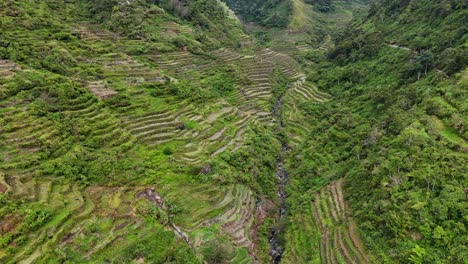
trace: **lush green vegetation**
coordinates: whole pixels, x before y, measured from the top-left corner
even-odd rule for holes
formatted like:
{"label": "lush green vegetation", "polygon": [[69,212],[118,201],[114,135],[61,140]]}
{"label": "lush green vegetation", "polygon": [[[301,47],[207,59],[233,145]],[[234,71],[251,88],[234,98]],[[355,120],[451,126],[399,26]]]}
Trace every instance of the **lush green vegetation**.
{"label": "lush green vegetation", "polygon": [[[298,5],[303,9],[313,8],[316,12],[326,13],[336,11],[336,6],[347,6],[355,2],[357,3],[362,2],[366,3],[368,1],[362,0],[347,0],[343,1],[331,0],[268,0],[264,1],[256,0],[252,1],[240,0],[222,0],[245,22],[253,22],[268,28],[286,28],[290,26],[291,22],[301,16],[300,12],[307,12],[307,10],[295,10]],[[304,18],[306,19],[316,20],[318,18],[310,17]],[[314,23],[305,26],[317,26],[315,21]],[[321,16],[317,13],[312,16]],[[340,22],[337,18],[334,22]],[[301,3],[308,4],[305,6],[301,4]]]}
{"label": "lush green vegetation", "polygon": [[[179,47],[186,46],[193,49],[199,49],[203,46],[205,47],[234,45],[239,39],[240,30],[239,26],[233,17],[231,17],[226,9],[219,1],[215,0],[185,1],[162,0],[148,1],[142,0],[134,1],[130,1],[126,4],[122,4],[121,1],[113,0],[108,0],[96,2],[83,0],[83,15],[87,16],[99,23],[103,23],[113,31],[121,32],[133,38],[151,40],[159,40],[160,34],[155,28],[165,20],[172,20],[176,22],[183,21],[190,21],[195,27],[195,33],[191,38],[186,35],[178,36],[174,39],[174,43]],[[204,43],[201,46],[199,42]]]}
{"label": "lush green vegetation", "polygon": [[315,59],[318,63],[312,67],[308,79],[333,95],[333,100],[326,104],[318,105],[301,105],[312,128],[308,137],[292,156],[291,171],[294,181],[291,185],[291,206],[299,208],[310,201],[310,196],[331,180],[344,177],[346,181],[345,192],[364,235],[367,246],[377,254],[382,262],[425,263],[442,263],[463,262],[466,256],[466,203],[464,186],[467,182],[466,125],[467,108],[466,99],[466,34],[463,23],[467,16],[465,3],[458,1],[443,4],[430,1],[376,1],[371,4],[370,16],[348,28],[349,33],[338,39],[338,45],[325,57]]}
{"label": "lush green vegetation", "polygon": [[[167,2],[133,1],[121,5],[118,1],[9,1],[1,3],[0,92],[1,115],[0,176],[1,207],[0,259],[1,263],[15,263],[22,260],[43,263],[111,262],[195,263],[219,258],[220,252],[229,252],[229,258],[241,262],[248,260],[251,253],[267,258],[267,248],[248,252],[256,237],[251,237],[249,229],[242,233],[237,228],[253,224],[255,204],[243,207],[244,201],[254,201],[253,190],[265,200],[275,196],[275,183],[273,176],[278,147],[275,135],[266,128],[272,122],[260,107],[239,110],[246,104],[257,103],[256,93],[247,98],[238,93],[237,86],[243,83],[263,85],[268,84],[268,79],[250,80],[243,67],[255,68],[255,60],[224,62],[224,56],[231,54],[217,47],[243,47],[249,40],[237,22],[218,1],[188,1],[179,5]],[[136,197],[148,186],[155,187],[165,204],[141,205],[146,200],[154,202],[157,196]],[[199,222],[217,219],[208,227],[191,226],[194,214]],[[211,212],[211,206],[224,200],[229,201]],[[269,98],[262,98],[264,108],[268,109]],[[241,184],[232,195],[226,191],[234,189],[235,184]],[[177,228],[187,237],[181,238]],[[263,224],[260,218],[255,225]]]}
{"label": "lush green vegetation", "polygon": [[[290,8],[290,13],[286,24],[281,27],[273,27],[261,26],[261,22],[251,23],[245,23],[246,29],[262,43],[278,51],[292,56],[298,61],[305,65],[311,62],[309,60],[319,56],[324,56],[325,52],[334,46],[335,37],[340,36],[352,19],[357,19],[364,16],[367,12],[367,5],[365,1],[334,1],[330,2],[295,0],[289,0]],[[239,5],[243,1],[234,1]],[[248,4],[244,6],[250,7]]]}
{"label": "lush green vegetation", "polygon": [[292,5],[290,0],[256,0],[252,1],[240,0],[224,0],[224,2],[244,20],[247,22],[255,22],[268,27],[284,27],[288,25],[290,18],[292,14]]}
{"label": "lush green vegetation", "polygon": [[[365,1],[290,0],[284,1],[225,1],[244,21],[251,22],[246,27],[260,42],[248,35],[229,9],[219,0],[118,0],[36,1],[13,0],[0,2],[0,262],[7,263],[269,263],[271,228],[281,233],[276,237],[285,263],[462,263],[467,257],[466,200],[468,134],[466,93],[468,86],[466,30],[467,4],[463,1],[371,1],[367,15]],[[277,168],[281,154],[288,177],[286,184],[286,215],[278,221],[279,206]],[[280,110],[282,127],[277,123]]]}

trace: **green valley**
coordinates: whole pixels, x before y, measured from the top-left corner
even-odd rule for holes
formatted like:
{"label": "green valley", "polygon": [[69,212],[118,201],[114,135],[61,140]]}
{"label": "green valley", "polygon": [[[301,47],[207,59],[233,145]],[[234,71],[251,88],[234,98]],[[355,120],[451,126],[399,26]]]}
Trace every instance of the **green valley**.
{"label": "green valley", "polygon": [[468,131],[468,45],[467,38],[468,4],[461,0],[432,1],[428,0],[224,0],[6,0],[0,2],[0,263],[331,263],[466,263],[468,234]]}

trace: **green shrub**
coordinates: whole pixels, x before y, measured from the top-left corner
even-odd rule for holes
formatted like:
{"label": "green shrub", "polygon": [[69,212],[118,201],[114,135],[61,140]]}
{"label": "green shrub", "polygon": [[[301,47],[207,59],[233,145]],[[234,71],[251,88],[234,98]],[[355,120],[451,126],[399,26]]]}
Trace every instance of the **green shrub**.
{"label": "green shrub", "polygon": [[164,154],[167,155],[172,155],[173,153],[173,152],[172,148],[168,147],[165,147],[163,151]]}

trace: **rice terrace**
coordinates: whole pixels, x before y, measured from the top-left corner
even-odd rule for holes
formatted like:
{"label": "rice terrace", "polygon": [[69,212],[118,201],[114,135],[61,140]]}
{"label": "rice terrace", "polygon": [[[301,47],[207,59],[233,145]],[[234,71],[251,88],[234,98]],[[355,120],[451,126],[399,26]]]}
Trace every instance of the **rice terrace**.
{"label": "rice terrace", "polygon": [[468,263],[468,68],[468,2],[459,0],[37,0],[1,0],[0,9],[0,264],[54,263],[290,263],[351,264],[392,263]]}

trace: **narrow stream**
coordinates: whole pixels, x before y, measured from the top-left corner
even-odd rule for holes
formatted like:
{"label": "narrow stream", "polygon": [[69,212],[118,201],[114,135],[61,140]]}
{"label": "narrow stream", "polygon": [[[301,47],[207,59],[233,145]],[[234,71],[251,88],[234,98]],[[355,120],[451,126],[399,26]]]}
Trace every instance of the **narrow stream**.
{"label": "narrow stream", "polygon": [[[280,200],[280,205],[278,214],[278,218],[279,222],[282,220],[286,213],[286,205],[285,201],[286,197],[284,189],[287,181],[287,174],[285,170],[283,165],[284,161],[284,156],[285,152],[289,149],[285,142],[281,142],[281,151],[277,160],[277,168],[276,175],[278,179],[278,188],[277,193]],[[281,230],[277,227],[270,227],[269,231],[270,233],[269,240],[270,248],[271,264],[277,264],[281,262],[283,250],[279,244],[278,240]],[[272,113],[278,124],[277,130],[281,131],[283,127],[281,116],[282,102],[282,96],[277,101],[272,110]]]}
{"label": "narrow stream", "polygon": [[194,246],[193,245],[189,239],[188,235],[181,230],[178,226],[171,222],[171,224],[170,224],[172,228],[176,234],[177,236],[181,237],[192,250],[194,250]]}

